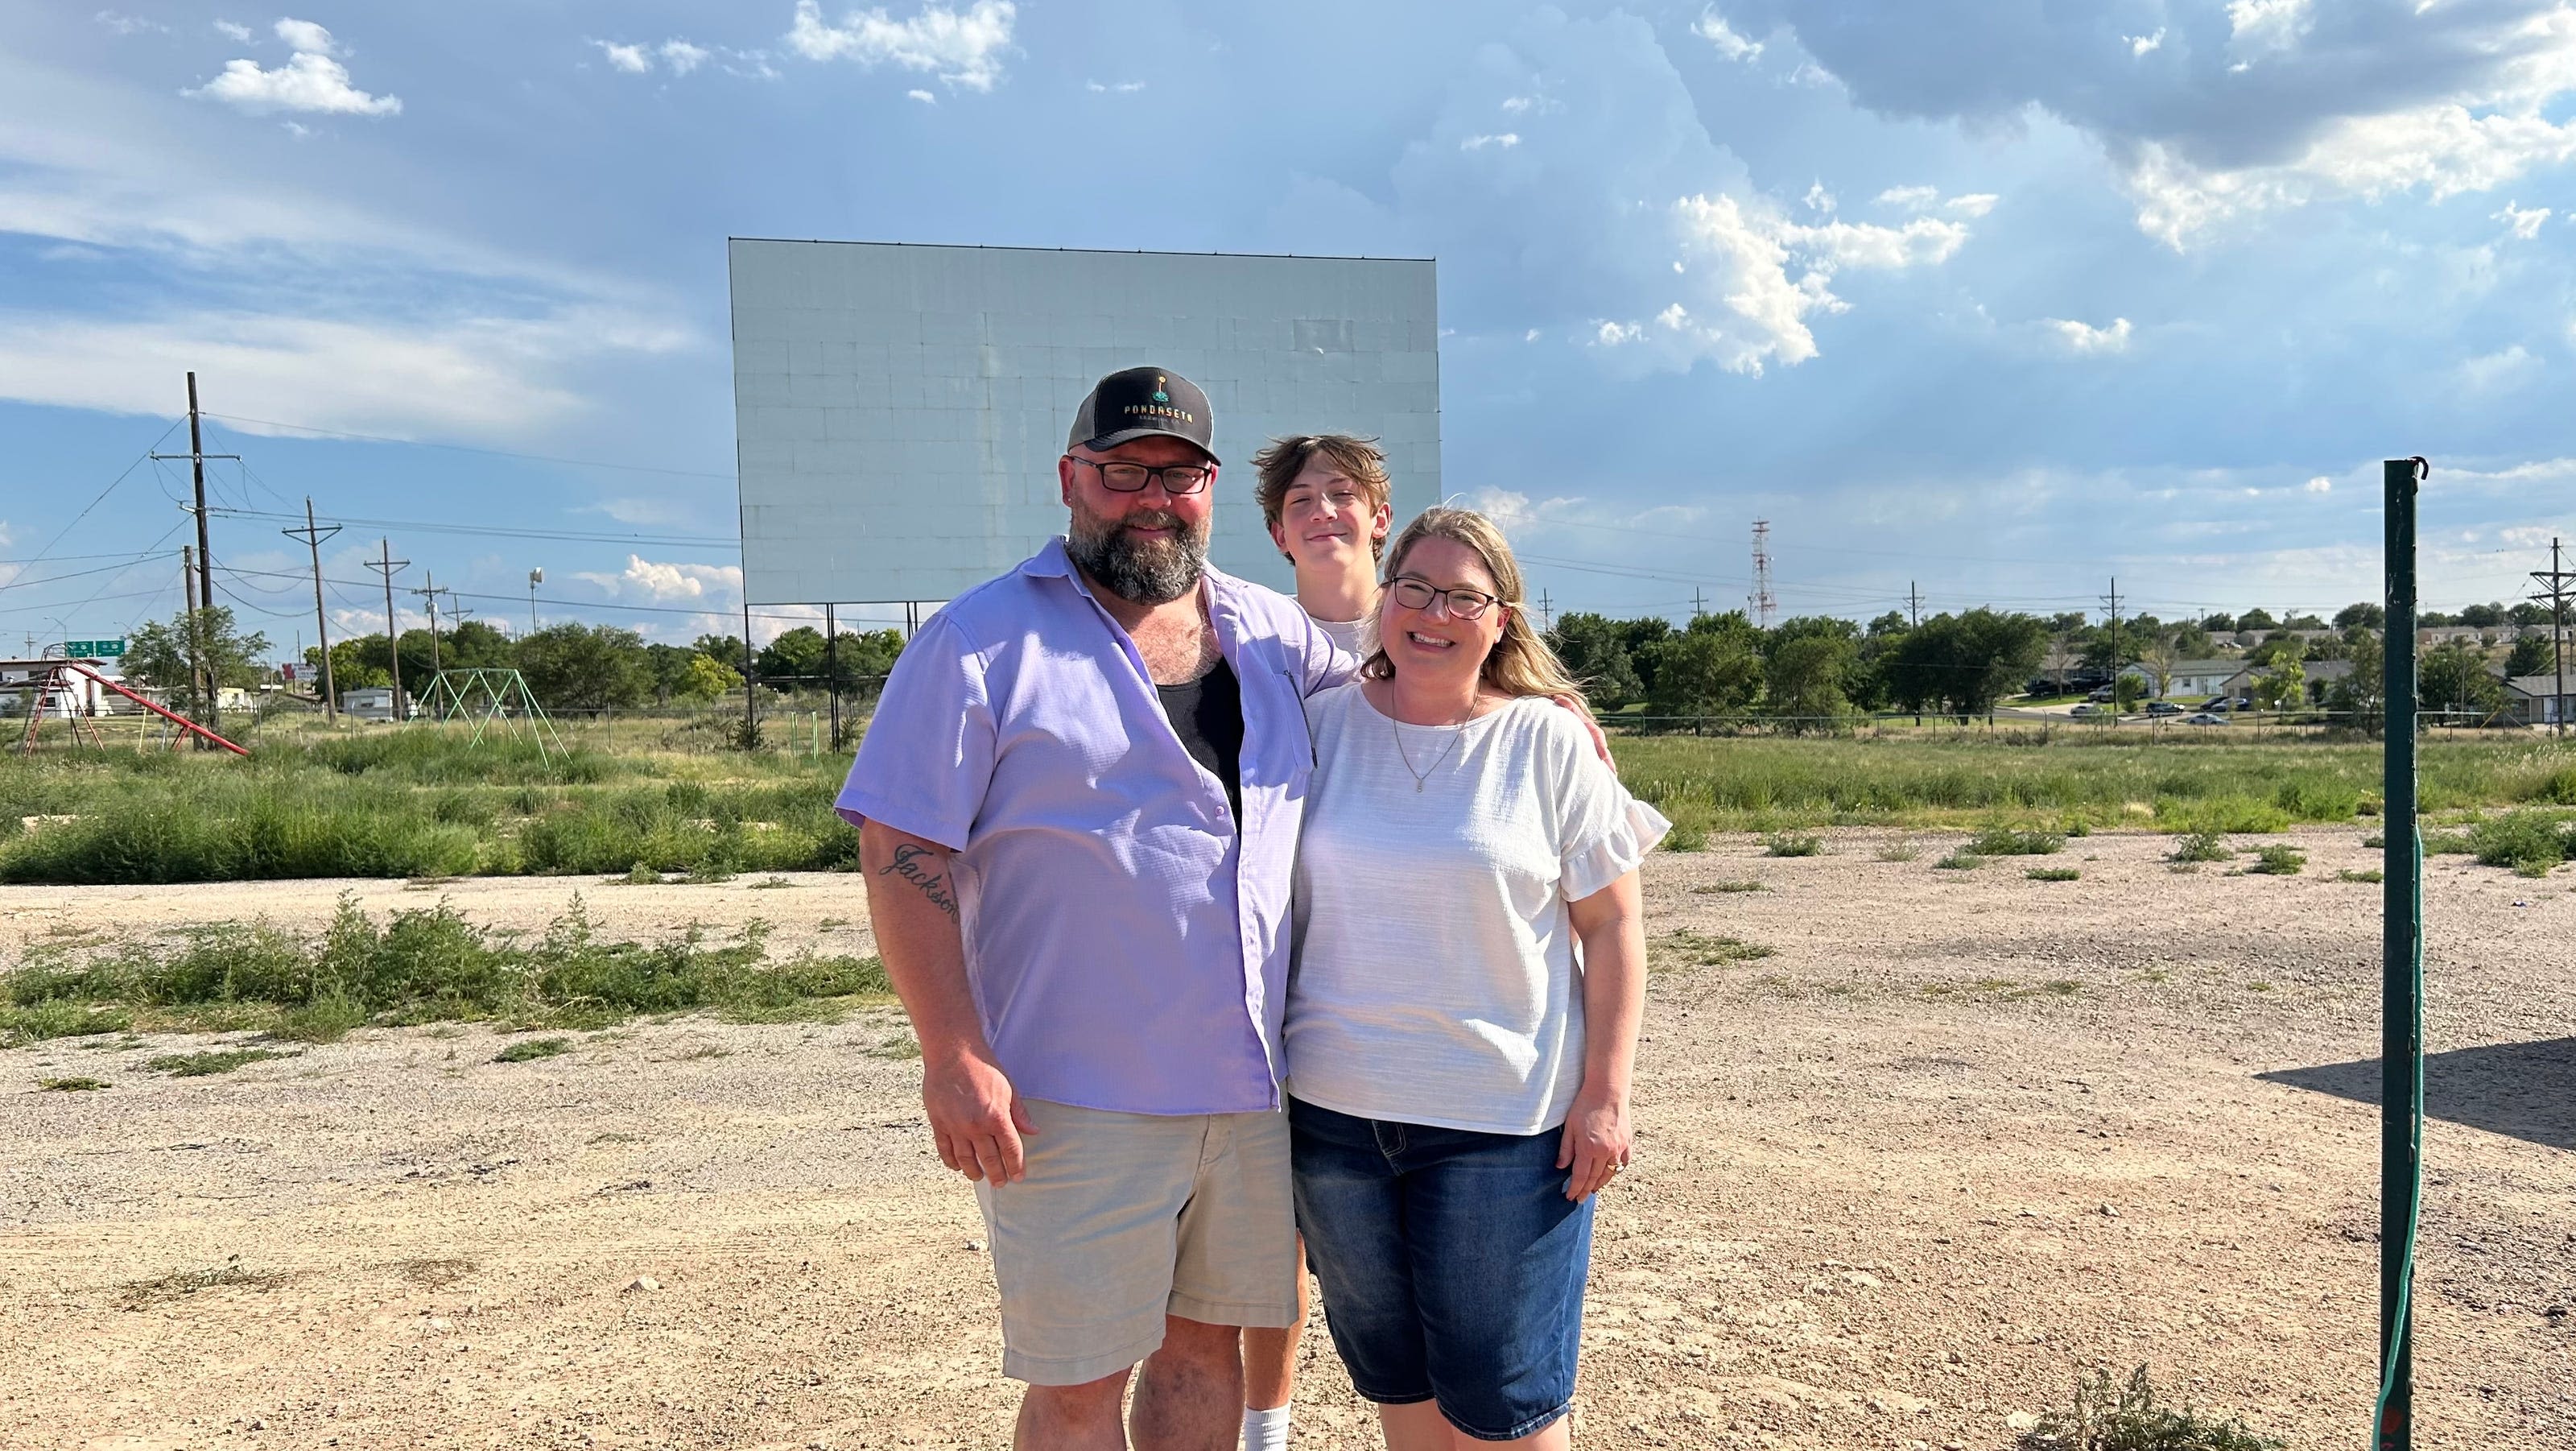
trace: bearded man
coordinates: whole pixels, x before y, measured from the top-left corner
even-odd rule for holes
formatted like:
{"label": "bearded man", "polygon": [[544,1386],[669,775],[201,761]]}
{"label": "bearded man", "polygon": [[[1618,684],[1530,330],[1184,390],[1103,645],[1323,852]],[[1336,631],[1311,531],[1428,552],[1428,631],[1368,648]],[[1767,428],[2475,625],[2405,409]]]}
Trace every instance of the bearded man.
{"label": "bearded man", "polygon": [[1138,1448],[1224,1451],[1241,1426],[1240,1328],[1289,1326],[1298,1318],[1297,1261],[1279,1080],[1292,868],[1312,761],[1302,702],[1349,677],[1355,665],[1291,599],[1206,565],[1217,463],[1206,395],[1169,369],[1131,368],[1102,377],[1078,409],[1058,471],[1069,529],[1013,571],[949,602],[899,656],[836,808],[861,828],[863,867],[879,951],[922,1047],[926,1112],[943,1163],[976,1183],[1001,1295],[1005,1374],[1026,1383],[1014,1443],[1021,1448],[1119,1448],[1123,1391],[1141,1362],[1130,1422]]}

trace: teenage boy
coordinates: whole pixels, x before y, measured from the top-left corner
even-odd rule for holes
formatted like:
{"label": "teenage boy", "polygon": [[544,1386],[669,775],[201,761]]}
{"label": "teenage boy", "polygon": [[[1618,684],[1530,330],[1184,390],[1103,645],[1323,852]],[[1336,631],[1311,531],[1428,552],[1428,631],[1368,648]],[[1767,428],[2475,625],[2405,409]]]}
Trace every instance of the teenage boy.
{"label": "teenage boy", "polygon": [[1371,440],[1343,434],[1315,434],[1276,439],[1255,455],[1256,496],[1275,545],[1294,566],[1298,603],[1342,649],[1363,657],[1362,632],[1377,603],[1376,569],[1391,525],[1390,483],[1384,456]]}

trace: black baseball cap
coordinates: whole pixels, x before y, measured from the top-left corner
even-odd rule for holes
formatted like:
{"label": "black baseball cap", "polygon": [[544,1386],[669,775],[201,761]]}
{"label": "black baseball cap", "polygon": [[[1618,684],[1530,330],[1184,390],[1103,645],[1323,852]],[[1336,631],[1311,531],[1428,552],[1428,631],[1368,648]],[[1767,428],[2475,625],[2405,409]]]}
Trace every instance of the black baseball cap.
{"label": "black baseball cap", "polygon": [[1219,462],[1212,450],[1212,410],[1202,389],[1169,369],[1139,366],[1110,373],[1099,380],[1077,408],[1067,445],[1104,449],[1139,438],[1158,435],[1181,439],[1197,447],[1213,463]]}

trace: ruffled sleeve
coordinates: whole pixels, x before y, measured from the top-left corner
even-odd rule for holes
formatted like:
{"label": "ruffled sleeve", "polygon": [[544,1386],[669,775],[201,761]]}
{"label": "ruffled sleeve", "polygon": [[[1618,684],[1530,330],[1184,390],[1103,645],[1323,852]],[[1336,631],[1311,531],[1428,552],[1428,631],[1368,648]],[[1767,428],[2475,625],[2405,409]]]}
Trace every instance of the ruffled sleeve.
{"label": "ruffled sleeve", "polygon": [[1599,892],[1639,866],[1670,829],[1671,822],[1656,809],[1634,798],[1594,751],[1588,736],[1576,731],[1580,749],[1566,762],[1559,782],[1564,793],[1561,806],[1560,889],[1566,900],[1579,900]]}

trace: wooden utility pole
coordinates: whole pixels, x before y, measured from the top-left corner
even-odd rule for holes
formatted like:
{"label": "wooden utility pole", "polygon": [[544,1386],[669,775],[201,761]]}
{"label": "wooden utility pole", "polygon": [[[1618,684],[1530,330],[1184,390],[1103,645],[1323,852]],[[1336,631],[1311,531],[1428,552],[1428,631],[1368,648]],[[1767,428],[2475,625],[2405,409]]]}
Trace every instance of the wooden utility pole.
{"label": "wooden utility pole", "polygon": [[311,553],[319,647],[322,666],[322,693],[327,721],[336,721],[336,694],[318,553],[318,543],[337,534],[342,526],[336,524],[327,530],[319,529],[315,522],[310,496],[306,500],[307,525],[301,530],[287,529],[279,531],[290,538],[300,538],[307,542]]}
{"label": "wooden utility pole", "polygon": [[392,685],[392,714],[396,723],[404,720],[406,715],[400,671],[398,640],[399,635],[392,582],[395,573],[409,564],[408,560],[395,561],[390,555],[389,541],[380,539],[381,560],[365,562],[366,566],[379,572],[383,576],[387,619],[388,650]]}
{"label": "wooden utility pole", "polygon": [[239,459],[238,454],[210,455],[203,452],[196,375],[192,369],[186,373],[191,450],[185,455],[149,454],[155,460],[175,460],[184,457],[191,463],[197,542],[194,552],[193,597],[189,605],[188,630],[192,645],[192,674],[203,691],[202,708],[209,726],[220,724],[213,665],[204,659],[202,649],[195,643],[202,629],[195,612],[212,607],[210,542],[203,462],[209,458]]}
{"label": "wooden utility pole", "polygon": [[428,628],[431,642],[433,671],[437,672],[443,669],[439,650],[436,597],[441,593],[453,594],[452,590],[442,590],[434,585],[434,576],[424,571],[424,587],[410,592],[425,597],[427,604]]}

